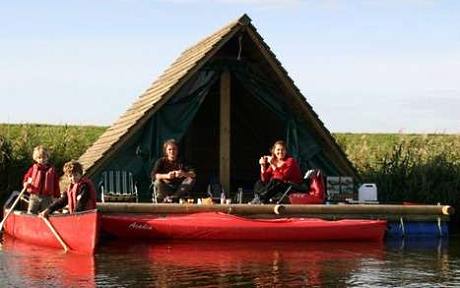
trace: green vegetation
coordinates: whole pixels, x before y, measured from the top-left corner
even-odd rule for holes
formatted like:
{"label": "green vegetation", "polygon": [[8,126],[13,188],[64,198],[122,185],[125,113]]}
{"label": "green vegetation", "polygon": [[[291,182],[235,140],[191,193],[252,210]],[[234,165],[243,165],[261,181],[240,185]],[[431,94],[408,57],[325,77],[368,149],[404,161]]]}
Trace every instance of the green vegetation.
{"label": "green vegetation", "polygon": [[32,156],[33,148],[38,145],[42,144],[51,150],[51,157],[50,161],[59,169],[63,164],[71,159],[77,159],[99,136],[107,127],[83,126],[53,125],[27,124],[0,124],[0,189],[1,193],[0,198],[4,197],[5,191],[10,191],[20,188],[22,177],[29,166],[33,163]]}
{"label": "green vegetation", "polygon": [[[380,201],[388,203],[406,201],[425,203],[447,203],[460,207],[460,135],[422,134],[359,134],[339,133],[334,135],[340,145],[354,164],[361,176],[363,182],[374,182],[378,185]],[[19,125],[0,124],[0,191],[4,192],[20,188],[21,177],[32,162],[31,156],[34,146],[41,144],[47,146],[52,152],[51,161],[58,169],[68,160],[78,158],[98,137],[107,127],[83,126],[61,126],[30,124]]]}
{"label": "green vegetation", "polygon": [[364,182],[376,182],[379,192],[379,200],[383,202],[399,202],[404,201],[434,204],[438,202],[459,206],[460,202],[460,135],[452,135],[430,134],[426,135],[416,134],[337,134],[335,138],[358,170]]}

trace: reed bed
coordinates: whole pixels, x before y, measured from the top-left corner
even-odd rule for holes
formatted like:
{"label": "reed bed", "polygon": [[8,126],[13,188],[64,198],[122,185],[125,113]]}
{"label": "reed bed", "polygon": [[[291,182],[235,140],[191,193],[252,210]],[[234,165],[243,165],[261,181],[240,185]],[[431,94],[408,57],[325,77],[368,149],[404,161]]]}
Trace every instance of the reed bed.
{"label": "reed bed", "polygon": [[[358,170],[362,182],[373,182],[377,183],[380,201],[386,203],[405,201],[423,203],[440,203],[460,206],[460,135],[426,134],[364,134],[338,133],[334,137]],[[47,146],[51,151],[51,162],[60,169],[67,160],[78,158],[96,139],[107,127],[85,126],[22,124],[0,124],[0,188],[1,196],[7,192],[20,187],[21,178],[25,171],[32,163],[32,151],[35,146],[41,144]]]}
{"label": "reed bed", "polygon": [[29,166],[33,163],[32,156],[33,148],[38,145],[45,145],[51,152],[50,162],[60,169],[64,163],[72,159],[77,159],[99,136],[107,127],[87,126],[53,125],[29,124],[0,124],[0,198],[5,198],[5,193],[21,187],[21,183],[22,177]]}
{"label": "reed bed", "polygon": [[437,203],[450,204],[458,207],[460,203],[460,135],[425,134],[347,134],[335,134],[338,142],[358,170],[363,182],[372,182],[377,183],[379,194],[379,200],[386,203],[397,202]]}

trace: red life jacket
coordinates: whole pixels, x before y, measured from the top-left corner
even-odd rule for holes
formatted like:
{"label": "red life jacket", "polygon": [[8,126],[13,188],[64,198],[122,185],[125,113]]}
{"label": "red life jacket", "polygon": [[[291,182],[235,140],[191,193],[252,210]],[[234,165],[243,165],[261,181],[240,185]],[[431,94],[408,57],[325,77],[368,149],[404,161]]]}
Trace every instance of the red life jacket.
{"label": "red life jacket", "polygon": [[326,188],[324,182],[323,176],[319,172],[312,176],[309,194],[318,200],[318,204],[323,203],[325,202],[326,198]]}
{"label": "red life jacket", "polygon": [[326,189],[324,179],[320,170],[318,170],[310,176],[310,185],[308,193],[301,193],[297,192],[289,194],[290,204],[323,204],[326,199]]}
{"label": "red life jacket", "polygon": [[[58,179],[57,174],[54,167],[50,165],[45,165],[34,163],[27,173],[25,178],[31,178],[31,183],[28,187],[27,191],[33,194],[51,196],[59,196],[60,193],[58,183]],[[29,181],[29,179],[24,179],[25,183]]]}
{"label": "red life jacket", "polygon": [[81,189],[83,185],[86,185],[90,194],[84,210],[89,210],[96,209],[96,191],[91,181],[87,178],[82,177],[79,182],[75,184],[71,184],[67,190],[68,201],[68,205],[69,213],[75,213],[76,206],[78,201],[77,196],[81,193]]}

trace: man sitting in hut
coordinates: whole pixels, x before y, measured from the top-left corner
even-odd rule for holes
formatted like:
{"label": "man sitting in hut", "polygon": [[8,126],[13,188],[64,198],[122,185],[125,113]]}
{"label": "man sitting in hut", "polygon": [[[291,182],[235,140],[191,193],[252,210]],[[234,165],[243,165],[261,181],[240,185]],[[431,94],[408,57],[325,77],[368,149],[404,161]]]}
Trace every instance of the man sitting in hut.
{"label": "man sitting in hut", "polygon": [[163,157],[157,160],[151,173],[152,181],[154,181],[156,201],[160,203],[163,202],[167,203],[176,202],[181,198],[189,193],[194,186],[196,174],[191,168],[184,165],[178,158],[178,144],[173,138],[168,140],[163,143]]}

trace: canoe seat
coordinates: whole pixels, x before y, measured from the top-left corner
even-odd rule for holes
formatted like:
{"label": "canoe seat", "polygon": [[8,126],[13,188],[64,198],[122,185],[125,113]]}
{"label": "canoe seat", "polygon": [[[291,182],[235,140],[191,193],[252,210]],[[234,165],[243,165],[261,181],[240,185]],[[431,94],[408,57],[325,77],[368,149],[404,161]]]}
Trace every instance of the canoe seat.
{"label": "canoe seat", "polygon": [[101,195],[101,202],[138,202],[138,193],[136,184],[134,181],[132,173],[128,171],[120,170],[109,170],[101,173],[101,178],[99,184],[99,188]]}

